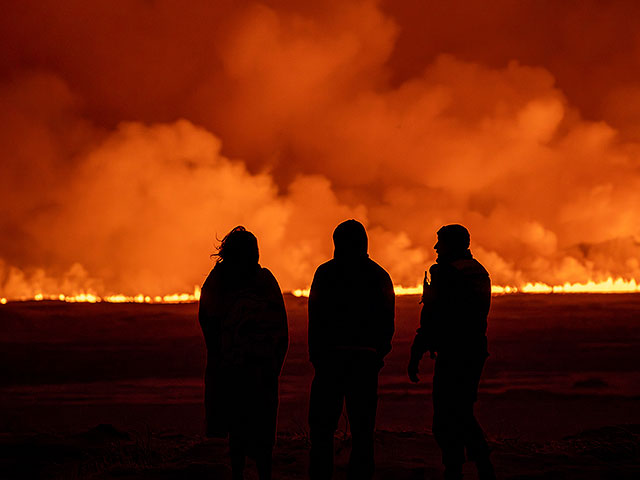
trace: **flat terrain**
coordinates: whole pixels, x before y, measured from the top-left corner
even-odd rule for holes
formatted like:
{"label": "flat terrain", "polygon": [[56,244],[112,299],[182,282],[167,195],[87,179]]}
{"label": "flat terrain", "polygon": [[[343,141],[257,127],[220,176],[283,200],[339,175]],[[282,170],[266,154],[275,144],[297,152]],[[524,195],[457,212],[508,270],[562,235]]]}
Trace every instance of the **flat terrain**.
{"label": "flat terrain", "polygon": [[[65,304],[54,301],[0,304],[0,478],[225,478],[228,474],[223,444],[203,440],[203,373],[206,353],[196,319],[197,305]],[[640,372],[640,294],[593,295],[554,295],[517,295],[494,297],[489,323],[490,351],[476,411],[495,449],[494,458],[503,478],[640,478]],[[405,374],[409,348],[418,320],[418,297],[398,297],[396,327],[393,348],[381,373],[377,447],[377,478],[440,478],[439,453],[430,432],[432,362],[426,358],[421,365],[421,384],[409,384]],[[306,417],[312,370],[306,356],[306,300],[286,295],[291,342],[282,377],[278,445],[275,452],[274,478],[304,478],[307,450]],[[338,478],[342,476],[350,439],[343,425],[336,441]]]}

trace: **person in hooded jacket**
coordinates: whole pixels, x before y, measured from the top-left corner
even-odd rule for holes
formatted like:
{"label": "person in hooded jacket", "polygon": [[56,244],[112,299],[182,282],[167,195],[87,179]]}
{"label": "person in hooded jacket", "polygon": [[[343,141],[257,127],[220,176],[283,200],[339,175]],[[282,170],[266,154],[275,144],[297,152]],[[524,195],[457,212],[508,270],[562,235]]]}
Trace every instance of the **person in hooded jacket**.
{"label": "person in hooded jacket", "polygon": [[385,355],[389,353],[394,329],[395,296],[391,279],[385,270],[367,256],[368,240],[364,226],[355,220],[348,220],[337,226],[333,234],[334,258],[318,267],[315,273],[310,292],[308,307],[308,342],[310,359],[315,371],[310,394],[309,419],[311,445],[309,471],[310,479],[330,479],[333,472],[333,440],[344,402],[353,440],[348,469],[348,478],[371,479],[374,472],[374,435],[377,400],[378,377]]}
{"label": "person in hooded jacket", "polygon": [[269,480],[271,476],[272,449],[275,442],[278,400],[278,380],[288,347],[288,325],[282,293],[276,280],[269,270],[258,265],[259,253],[256,236],[239,225],[223,238],[217,252],[218,261],[202,286],[198,314],[207,349],[207,363],[205,375],[205,395],[206,433],[208,437],[228,438],[233,480],[242,479],[247,455],[254,459],[260,480]]}
{"label": "person in hooded jacket", "polygon": [[433,381],[433,434],[442,452],[442,460],[445,467],[445,480],[461,479],[466,447],[467,457],[476,463],[480,480],[492,480],[496,478],[493,466],[489,458],[489,449],[482,429],[475,418],[473,410],[482,370],[488,355],[486,329],[491,297],[491,284],[488,272],[472,255],[469,249],[470,237],[468,230],[460,225],[454,224],[442,227],[437,233],[438,240],[434,247],[438,255],[436,263],[430,267],[431,284],[425,281],[420,325],[412,345],[408,373],[411,381],[418,382],[418,367],[420,360],[427,351],[436,360]]}

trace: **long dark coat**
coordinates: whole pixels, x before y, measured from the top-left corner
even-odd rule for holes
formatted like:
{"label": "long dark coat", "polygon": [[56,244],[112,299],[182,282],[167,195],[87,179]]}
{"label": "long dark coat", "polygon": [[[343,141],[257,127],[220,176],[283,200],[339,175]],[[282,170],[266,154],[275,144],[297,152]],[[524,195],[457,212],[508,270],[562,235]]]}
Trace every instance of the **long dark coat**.
{"label": "long dark coat", "polygon": [[202,287],[199,309],[199,320],[207,347],[207,366],[205,376],[205,403],[207,436],[224,437],[230,434],[241,437],[250,452],[256,448],[273,445],[275,438],[278,401],[278,379],[288,347],[288,330],[286,313],[281,291],[276,280],[269,270],[258,265],[245,272],[238,272],[221,262],[214,267]]}

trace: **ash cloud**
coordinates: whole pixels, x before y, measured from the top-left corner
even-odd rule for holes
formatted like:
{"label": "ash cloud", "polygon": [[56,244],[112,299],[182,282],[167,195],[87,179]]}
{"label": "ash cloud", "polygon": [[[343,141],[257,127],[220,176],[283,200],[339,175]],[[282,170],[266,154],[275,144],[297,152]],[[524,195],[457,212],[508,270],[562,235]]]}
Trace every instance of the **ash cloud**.
{"label": "ash cloud", "polygon": [[[473,2],[453,16],[436,4],[415,9],[374,2],[334,2],[302,9],[293,2],[258,3],[161,2],[68,2],[16,3],[0,21],[5,40],[0,47],[0,147],[0,211],[0,295],[13,297],[45,290],[70,294],[80,291],[157,295],[190,290],[207,275],[215,240],[240,223],[258,235],[262,264],[273,270],[285,290],[308,286],[316,266],[331,256],[331,231],[344,218],[357,218],[368,226],[372,256],[389,270],[396,284],[415,285],[433,256],[436,230],[445,223],[463,223],[471,229],[473,250],[499,284],[576,282],[609,277],[640,278],[640,192],[640,148],[634,111],[639,85],[624,72],[638,68],[636,47],[621,39],[630,28],[632,4],[619,2],[605,8],[607,21],[602,25],[585,1],[569,7],[537,2],[504,3],[502,10],[483,9]],[[617,55],[594,61],[577,40],[588,27],[592,44],[623,45]],[[536,29],[530,24],[547,15],[556,20]]]}

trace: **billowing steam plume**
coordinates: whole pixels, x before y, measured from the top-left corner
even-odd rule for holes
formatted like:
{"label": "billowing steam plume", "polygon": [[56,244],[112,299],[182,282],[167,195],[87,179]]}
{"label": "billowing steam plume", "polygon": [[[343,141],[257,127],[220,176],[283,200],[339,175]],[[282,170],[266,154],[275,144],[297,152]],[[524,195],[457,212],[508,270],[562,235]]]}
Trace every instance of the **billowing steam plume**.
{"label": "billowing steam plume", "polygon": [[[436,229],[446,223],[463,223],[472,231],[472,251],[488,267],[495,283],[515,285],[537,281],[553,284],[619,277],[640,279],[640,81],[625,72],[640,72],[639,44],[617,38],[640,29],[624,2],[606,8],[606,21],[584,1],[570,7],[536,2],[505,3],[503,10],[487,12],[482,3],[464,2],[466,13],[451,17],[436,4],[416,10],[373,2],[333,2],[304,10],[281,1],[270,5],[208,2],[134,1],[123,3],[103,2],[17,2],[0,21],[5,41],[0,42],[0,228],[0,296],[11,298],[43,291],[70,294],[80,291],[154,295],[193,290],[211,268],[215,242],[238,223],[258,235],[262,263],[273,271],[285,290],[308,287],[315,267],[332,255],[331,232],[342,219],[357,218],[368,226],[371,256],[389,270],[396,284],[415,285],[433,256]],[[616,49],[617,55],[588,57],[578,39]],[[545,9],[557,22],[535,30],[531,25]]]}

